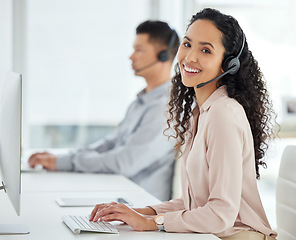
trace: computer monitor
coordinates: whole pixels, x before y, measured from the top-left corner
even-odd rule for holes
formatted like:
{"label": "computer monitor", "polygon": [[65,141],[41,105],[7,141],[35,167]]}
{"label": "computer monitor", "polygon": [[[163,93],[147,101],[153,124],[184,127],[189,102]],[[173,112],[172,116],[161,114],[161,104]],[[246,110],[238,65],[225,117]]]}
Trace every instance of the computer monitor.
{"label": "computer monitor", "polygon": [[[20,168],[21,164],[21,148],[22,114],[22,77],[19,73],[8,72],[0,97],[0,167],[2,179],[0,183],[0,189],[5,191],[17,214],[20,215],[20,204],[21,182]],[[22,234],[29,233],[28,229],[25,225],[15,224],[0,224],[0,234]]]}

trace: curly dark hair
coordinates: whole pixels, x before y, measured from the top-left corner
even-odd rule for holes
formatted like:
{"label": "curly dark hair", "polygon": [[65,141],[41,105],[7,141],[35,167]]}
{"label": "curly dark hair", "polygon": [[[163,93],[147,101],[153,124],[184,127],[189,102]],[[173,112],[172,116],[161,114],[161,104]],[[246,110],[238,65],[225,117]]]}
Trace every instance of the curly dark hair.
{"label": "curly dark hair", "polygon": [[[245,38],[245,43],[239,58],[240,62],[240,69],[233,75],[228,74],[221,78],[217,82],[217,88],[225,84],[227,90],[228,96],[238,101],[243,107],[250,125],[254,142],[255,157],[256,177],[260,179],[259,168],[259,164],[266,168],[266,163],[262,160],[268,147],[267,140],[275,136],[272,121],[275,115],[272,109],[272,104],[269,98],[269,94],[266,88],[266,84],[263,78],[263,75],[257,63],[248,47],[247,42]],[[171,129],[174,133],[169,136],[178,139],[176,147],[178,150],[185,142],[185,135],[191,126],[189,120],[192,115],[193,108],[196,104],[195,92],[193,87],[187,87],[183,85],[179,68],[178,63],[175,67],[175,75],[172,79],[172,86],[170,99],[169,103],[168,118],[167,122],[168,126],[167,130]],[[237,56],[241,50],[244,39],[244,34],[236,19],[228,15],[223,14],[215,9],[206,8],[194,15],[188,26],[187,31],[191,24],[199,19],[204,19],[212,21],[217,28],[222,32],[222,42],[225,49],[224,60],[230,56]]]}

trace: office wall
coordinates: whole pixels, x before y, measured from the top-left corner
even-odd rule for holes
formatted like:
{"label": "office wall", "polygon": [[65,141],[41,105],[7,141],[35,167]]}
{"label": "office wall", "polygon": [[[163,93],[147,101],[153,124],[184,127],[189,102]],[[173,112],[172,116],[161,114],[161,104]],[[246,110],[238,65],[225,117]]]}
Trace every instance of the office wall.
{"label": "office wall", "polygon": [[13,45],[12,38],[12,2],[9,0],[1,0],[0,3],[0,93],[1,91],[2,85],[7,71],[12,70],[12,43]]}
{"label": "office wall", "polygon": [[127,106],[134,98],[136,93],[144,84],[142,79],[134,77],[129,58],[132,52],[132,47],[135,34],[135,27],[142,21],[149,17],[149,8],[148,1],[129,0],[125,1],[102,1],[92,0],[82,1],[62,0],[42,0],[38,1],[27,0],[27,54],[26,58],[27,72],[27,99],[29,107],[28,112],[28,120],[31,124],[62,123],[69,124],[84,123],[117,123],[123,116]]}
{"label": "office wall", "polygon": [[[107,1],[87,0],[65,0],[61,1],[57,0],[26,0],[26,50],[24,58],[24,100],[26,104],[25,119],[27,130],[27,145],[34,147],[49,146],[56,147],[77,146],[84,143],[85,139],[77,141],[77,139],[86,137],[90,132],[97,131],[97,135],[101,137],[100,130],[104,133],[108,126],[114,126],[123,118],[128,105],[145,85],[144,79],[134,76],[129,58],[132,53],[136,25],[150,17],[150,0],[128,0],[124,1],[116,0]],[[94,126],[107,126],[96,130],[90,129]]]}

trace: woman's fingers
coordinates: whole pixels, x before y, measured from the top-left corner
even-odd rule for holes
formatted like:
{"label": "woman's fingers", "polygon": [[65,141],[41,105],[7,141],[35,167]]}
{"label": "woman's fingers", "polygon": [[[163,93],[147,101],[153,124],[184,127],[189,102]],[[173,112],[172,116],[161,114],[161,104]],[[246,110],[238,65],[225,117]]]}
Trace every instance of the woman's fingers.
{"label": "woman's fingers", "polygon": [[94,217],[101,205],[104,205],[102,204],[97,204],[92,211],[89,217],[89,220],[92,221]]}
{"label": "woman's fingers", "polygon": [[101,210],[107,207],[112,206],[118,203],[114,202],[110,202],[112,203],[107,203],[97,204],[92,211],[89,218],[90,221],[94,221],[94,219],[97,213],[98,212],[103,211]]}
{"label": "woman's fingers", "polygon": [[133,228],[138,231],[153,230],[157,230],[157,227],[153,219],[153,217],[146,217],[141,214],[140,214],[131,208],[122,203],[118,204],[119,203],[113,203],[109,204],[102,204],[96,205],[96,206],[92,212],[92,216],[91,216],[90,220],[95,222],[99,220],[100,221],[120,221],[125,223],[129,225]]}
{"label": "woman's fingers", "polygon": [[104,216],[99,219],[99,221],[111,222],[112,221],[120,221],[124,222],[122,218],[122,214],[118,213],[111,213],[109,214]]}
{"label": "woman's fingers", "polygon": [[[122,214],[131,209],[124,204],[122,203],[117,203],[115,204],[111,204],[100,210],[98,210],[93,219],[93,221],[96,221],[103,218],[104,217],[111,214]],[[122,220],[120,216],[121,215],[117,215],[117,220],[123,221]]]}

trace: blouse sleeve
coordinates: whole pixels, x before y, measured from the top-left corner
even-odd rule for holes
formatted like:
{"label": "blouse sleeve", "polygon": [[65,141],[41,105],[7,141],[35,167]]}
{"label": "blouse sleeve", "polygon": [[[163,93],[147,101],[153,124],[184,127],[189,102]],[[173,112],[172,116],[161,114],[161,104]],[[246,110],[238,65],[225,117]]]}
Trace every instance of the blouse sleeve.
{"label": "blouse sleeve", "polygon": [[171,199],[173,200],[163,202],[157,205],[149,206],[155,210],[157,214],[164,213],[168,212],[175,211],[183,210],[184,208],[184,203],[182,199],[180,198],[176,199]]}

